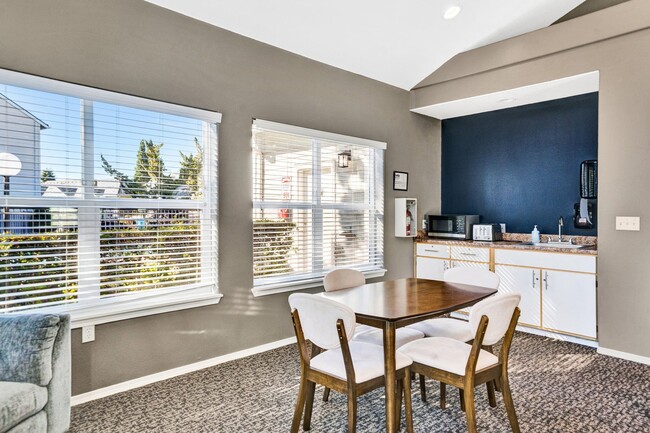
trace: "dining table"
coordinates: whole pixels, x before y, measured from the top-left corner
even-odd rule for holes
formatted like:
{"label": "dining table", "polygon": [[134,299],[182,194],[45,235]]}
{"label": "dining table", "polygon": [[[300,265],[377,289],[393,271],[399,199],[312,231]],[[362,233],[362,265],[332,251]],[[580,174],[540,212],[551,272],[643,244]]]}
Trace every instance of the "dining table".
{"label": "dining table", "polygon": [[396,411],[400,410],[396,405],[396,376],[395,337],[396,329],[401,327],[468,307],[496,293],[496,289],[441,281],[416,278],[404,278],[366,284],[356,287],[320,294],[323,296],[349,306],[355,312],[357,323],[383,329],[383,339],[385,378],[386,432],[396,433],[397,428]]}

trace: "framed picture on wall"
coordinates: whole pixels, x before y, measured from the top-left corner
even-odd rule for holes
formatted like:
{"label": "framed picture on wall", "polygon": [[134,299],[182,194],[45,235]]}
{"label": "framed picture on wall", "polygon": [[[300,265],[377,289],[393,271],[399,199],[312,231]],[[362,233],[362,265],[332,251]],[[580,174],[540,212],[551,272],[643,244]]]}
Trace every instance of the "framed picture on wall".
{"label": "framed picture on wall", "polygon": [[408,190],[408,172],[393,171],[393,190],[406,191]]}

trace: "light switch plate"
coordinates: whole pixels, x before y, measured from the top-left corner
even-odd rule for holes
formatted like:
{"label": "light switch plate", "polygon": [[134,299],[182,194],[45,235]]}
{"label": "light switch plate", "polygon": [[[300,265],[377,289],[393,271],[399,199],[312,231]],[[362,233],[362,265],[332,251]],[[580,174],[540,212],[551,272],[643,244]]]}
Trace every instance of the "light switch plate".
{"label": "light switch plate", "polygon": [[616,230],[629,231],[640,231],[640,217],[630,217],[616,216]]}
{"label": "light switch plate", "polygon": [[82,326],[82,343],[84,343],[91,342],[95,340],[95,325],[90,325],[86,326]]}

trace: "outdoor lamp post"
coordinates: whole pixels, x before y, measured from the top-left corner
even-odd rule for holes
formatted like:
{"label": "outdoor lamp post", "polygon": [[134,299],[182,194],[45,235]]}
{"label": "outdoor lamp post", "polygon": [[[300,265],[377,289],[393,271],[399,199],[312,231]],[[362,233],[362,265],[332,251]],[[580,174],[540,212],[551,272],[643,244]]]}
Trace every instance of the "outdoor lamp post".
{"label": "outdoor lamp post", "polygon": [[[0,176],[4,176],[4,197],[9,196],[10,192],[10,177],[18,174],[22,167],[20,159],[14,154],[4,152],[0,154]],[[4,228],[7,233],[9,230],[9,209],[5,197],[4,218]]]}

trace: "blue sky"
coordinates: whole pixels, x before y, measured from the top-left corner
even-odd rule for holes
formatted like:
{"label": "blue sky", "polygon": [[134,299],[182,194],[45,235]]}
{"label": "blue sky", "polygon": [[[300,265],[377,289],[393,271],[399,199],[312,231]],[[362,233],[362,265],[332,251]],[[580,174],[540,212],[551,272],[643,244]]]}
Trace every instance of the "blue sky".
{"label": "blue sky", "polygon": [[[186,154],[195,153],[194,138],[202,139],[202,121],[176,116],[100,102],[93,102],[93,122],[95,154],[95,179],[111,179],[102,168],[100,153],[104,156],[115,168],[132,176],[140,140],[151,140],[155,143],[164,143],[162,150],[163,158],[168,173],[177,173],[180,159],[179,149]],[[58,179],[79,179],[81,170],[81,100],[77,98],[7,85],[0,85],[0,92],[47,124],[49,128],[41,131],[41,169],[52,169]]]}

